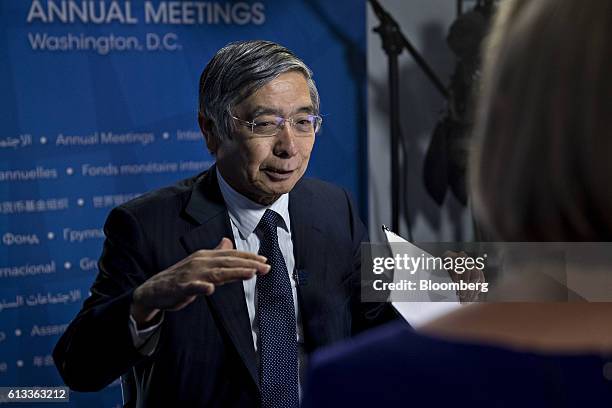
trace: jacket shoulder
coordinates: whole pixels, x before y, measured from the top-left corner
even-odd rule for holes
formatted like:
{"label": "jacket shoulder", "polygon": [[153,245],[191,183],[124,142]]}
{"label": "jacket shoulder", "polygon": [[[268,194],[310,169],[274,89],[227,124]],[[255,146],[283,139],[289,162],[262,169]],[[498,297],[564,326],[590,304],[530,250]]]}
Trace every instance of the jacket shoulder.
{"label": "jacket shoulder", "polygon": [[313,178],[304,178],[296,185],[295,190],[297,194],[307,194],[316,198],[326,200],[324,201],[346,202],[348,194],[345,189],[329,182]]}
{"label": "jacket shoulder", "polygon": [[176,184],[163,187],[146,193],[119,206],[114,210],[121,210],[126,211],[136,216],[158,211],[162,209],[166,212],[178,212],[182,211],[189,200],[194,186],[204,173],[178,181]]}
{"label": "jacket shoulder", "polygon": [[135,228],[145,233],[151,233],[159,229],[164,225],[169,226],[176,223],[191,222],[189,218],[185,216],[185,210],[190,200],[195,186],[206,172],[179,181],[174,184],[151,191],[124,203],[112,209],[105,222],[105,232],[107,236],[114,231],[121,231],[125,234],[126,229]]}

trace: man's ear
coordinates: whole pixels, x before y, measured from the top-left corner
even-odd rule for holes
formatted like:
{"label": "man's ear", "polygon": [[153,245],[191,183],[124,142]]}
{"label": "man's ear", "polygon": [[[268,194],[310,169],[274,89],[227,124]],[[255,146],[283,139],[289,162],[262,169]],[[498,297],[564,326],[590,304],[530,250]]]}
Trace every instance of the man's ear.
{"label": "man's ear", "polygon": [[218,139],[214,133],[214,125],[211,119],[204,118],[204,117],[200,112],[198,115],[198,121],[201,131],[204,136],[206,143],[208,149],[211,154],[215,154],[218,148],[219,143]]}

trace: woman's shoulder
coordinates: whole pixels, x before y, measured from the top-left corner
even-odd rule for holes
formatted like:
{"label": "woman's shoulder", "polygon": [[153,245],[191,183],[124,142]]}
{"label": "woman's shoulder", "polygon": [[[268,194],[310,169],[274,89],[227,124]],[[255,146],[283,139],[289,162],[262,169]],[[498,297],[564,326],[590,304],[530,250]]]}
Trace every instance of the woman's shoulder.
{"label": "woman's shoulder", "polygon": [[312,361],[312,366],[325,367],[350,364],[355,368],[362,367],[381,366],[387,370],[396,363],[400,364],[409,360],[413,366],[423,360],[430,367],[430,361],[443,359],[448,362],[464,359],[470,353],[475,352],[489,354],[513,354],[513,351],[496,346],[448,339],[418,332],[404,322],[392,322],[361,334],[349,340],[321,350],[314,354]]}
{"label": "woman's shoulder", "polygon": [[[336,394],[338,390],[351,390],[349,398],[359,406],[368,406],[367,402],[378,405],[393,404],[403,401],[434,401],[438,404],[472,401],[507,402],[507,406],[524,401],[525,396],[530,398],[529,406],[547,406],[550,393],[561,392],[560,398],[564,401],[571,400],[574,396],[570,383],[593,391],[590,396],[596,401],[603,395],[612,397],[612,363],[600,355],[576,354],[546,354],[521,350],[514,350],[503,346],[448,339],[414,331],[405,323],[392,323],[362,334],[349,341],[320,351],[311,359],[307,388],[314,392],[318,403],[341,402],[348,394]],[[511,392],[507,384],[511,385],[519,394]],[[306,401],[313,401],[310,393]]]}
{"label": "woman's shoulder", "polygon": [[506,364],[511,366],[513,361],[522,364],[532,361],[537,362],[543,360],[566,360],[571,363],[583,360],[603,361],[612,360],[612,355],[600,355],[592,353],[577,353],[545,352],[514,348],[488,341],[473,341],[468,339],[452,338],[414,330],[404,321],[390,323],[366,332],[347,341],[321,350],[315,354],[312,361],[313,365],[331,365],[339,363],[354,363],[356,368],[361,365],[379,365],[383,367],[393,366],[393,362],[403,363],[409,360],[414,365],[422,361],[428,366],[432,366],[431,361],[445,360],[446,364],[479,357],[474,363],[487,364],[490,358],[494,358],[496,364],[508,360]]}

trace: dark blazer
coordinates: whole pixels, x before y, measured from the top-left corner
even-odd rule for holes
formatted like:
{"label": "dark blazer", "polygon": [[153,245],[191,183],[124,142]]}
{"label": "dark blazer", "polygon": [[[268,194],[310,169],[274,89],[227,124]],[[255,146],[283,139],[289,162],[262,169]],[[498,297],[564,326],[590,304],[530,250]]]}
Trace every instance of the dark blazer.
{"label": "dark blazer", "polygon": [[326,408],[349,407],[353,408],[388,407],[519,408],[561,408],[610,407],[612,400],[612,383],[605,369],[612,359],[612,355],[546,352],[517,350],[490,344],[453,340],[419,334],[402,321],[383,326],[350,340],[319,351],[311,359],[302,408]]}
{"label": "dark blazer", "polygon": [[[154,274],[167,268],[197,250],[214,248],[223,236],[233,239],[229,216],[219,189],[214,166],[208,171],[170,187],[155,191],[114,209],[105,223],[106,242],[99,263],[99,273],[91,289],[91,294],[56,346],[53,355],[61,376],[69,387],[77,391],[98,391],[122,375],[127,406],[168,407],[210,406],[241,407],[258,406],[258,372],[242,282],[238,281],[217,287],[213,295],[200,297],[181,311],[165,313],[158,344],[153,356],[144,357],[134,348],[129,329],[129,311],[133,290]],[[360,302],[360,243],[367,240],[367,233],[345,190],[321,181],[302,179],[290,193],[289,209],[296,266],[300,280],[298,295],[307,352],[342,339],[395,316],[386,305]]]}

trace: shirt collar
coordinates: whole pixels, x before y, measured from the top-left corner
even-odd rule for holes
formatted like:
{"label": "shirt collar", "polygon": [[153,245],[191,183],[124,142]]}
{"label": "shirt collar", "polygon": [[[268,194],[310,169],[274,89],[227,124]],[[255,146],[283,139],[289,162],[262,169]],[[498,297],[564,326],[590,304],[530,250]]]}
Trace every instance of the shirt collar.
{"label": "shirt collar", "polygon": [[220,190],[226,204],[231,220],[240,232],[242,238],[246,239],[256,228],[264,214],[266,209],[272,210],[279,214],[284,222],[284,225],[279,225],[290,233],[290,219],[288,210],[289,194],[286,193],[280,196],[275,202],[268,206],[264,206],[249,199],[235,190],[226,182],[217,167],[216,173]]}

